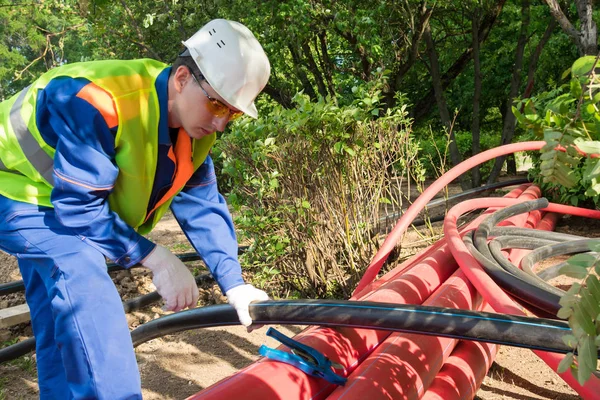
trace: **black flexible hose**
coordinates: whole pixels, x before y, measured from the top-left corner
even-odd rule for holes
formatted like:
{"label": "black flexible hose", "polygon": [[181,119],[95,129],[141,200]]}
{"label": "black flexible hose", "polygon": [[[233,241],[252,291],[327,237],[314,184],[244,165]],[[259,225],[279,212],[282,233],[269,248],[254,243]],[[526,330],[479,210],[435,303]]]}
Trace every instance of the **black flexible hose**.
{"label": "black flexible hose", "polygon": [[[518,227],[495,227],[490,231],[490,236],[514,236],[515,241],[523,239],[532,238],[544,240],[555,243],[589,239],[581,236],[542,230],[522,228]],[[534,260],[531,256],[526,256],[522,259],[520,264],[523,270],[530,275],[535,276],[541,280],[546,281],[560,275],[560,269],[566,265],[566,261],[547,268],[535,274],[532,270],[534,265],[544,259],[558,254],[547,255],[541,256],[541,253],[539,257]],[[541,245],[530,249],[534,249],[541,246],[543,242],[539,242]],[[494,255],[492,248],[490,242],[490,249]],[[588,254],[597,254],[591,252]]]}
{"label": "black flexible hose", "polygon": [[[526,270],[524,266],[522,270],[513,264],[502,254],[502,250],[507,249],[527,249],[534,250],[541,246],[554,245],[558,243],[548,240],[529,237],[513,237],[501,236],[496,238],[489,243],[489,249],[495,260],[508,272],[524,280],[530,284],[538,287],[561,298],[565,292],[542,281],[530,270]],[[568,244],[573,242],[564,242]]]}
{"label": "black flexible hose", "polygon": [[[500,227],[494,226],[502,221],[515,215],[547,207],[549,202],[543,198],[507,207],[492,214],[481,223],[475,232],[471,232],[462,238],[472,254],[492,279],[519,303],[538,316],[555,318],[558,311],[561,307],[559,303],[564,291],[549,285],[532,271],[533,265],[543,259],[557,255],[584,252],[588,252],[590,240],[578,236],[538,230],[512,227]],[[531,253],[521,261],[522,270],[516,267],[502,254],[501,250],[510,248],[531,249]],[[489,236],[497,237],[488,243]]]}
{"label": "black flexible hose", "polygon": [[[451,202],[457,200],[477,194],[483,193],[489,191],[493,191],[500,188],[518,185],[531,182],[528,178],[518,178],[513,180],[502,182],[497,182],[479,187],[468,189],[456,194],[443,198],[436,199],[431,201],[426,204],[425,209],[437,207]],[[379,220],[381,222],[391,219],[397,220],[399,218],[403,215],[402,211],[387,215]],[[411,224],[417,226],[419,226],[414,223],[418,221],[425,225],[425,220],[417,220]]]}
{"label": "black flexible hose", "polygon": [[[36,342],[34,336],[18,343],[0,349],[0,363],[1,363],[15,359],[35,350]],[[155,291],[123,302],[124,313],[129,313],[140,309],[144,307],[159,301],[162,297]],[[201,284],[203,281],[213,278],[209,273],[204,273],[196,276],[195,279],[197,285]]]}
{"label": "black flexible hose", "polygon": [[551,231],[549,231],[519,227],[505,226],[495,226],[490,230],[489,235],[494,237],[501,236],[512,236],[531,237],[540,239],[544,239],[556,242],[561,242],[573,240],[588,239],[585,237]]}
{"label": "black flexible hose", "polygon": [[[562,336],[571,332],[567,324],[561,321],[446,308],[360,301],[314,300],[283,300],[251,303],[250,314],[255,324],[291,324],[362,328],[422,334],[493,343],[560,353],[566,353],[574,350],[562,342]],[[239,324],[236,312],[230,305],[217,305],[175,313],[149,322],[132,331],[132,339],[135,347],[154,338],[191,329]]]}
{"label": "black flexible hose", "polygon": [[560,255],[590,252],[590,244],[597,243],[599,239],[582,239],[543,246],[534,250],[523,258],[520,264],[531,270],[536,263],[544,259]]}
{"label": "black flexible hose", "polygon": [[556,313],[545,311],[548,307],[552,308],[554,303],[538,305],[531,304],[535,296],[529,294],[524,288],[520,280],[506,271],[494,260],[486,257],[474,246],[472,237],[474,232],[472,231],[463,236],[463,241],[469,251],[482,267],[485,271],[499,286],[517,302],[539,317],[546,318],[556,318]]}
{"label": "black flexible hose", "polygon": [[539,315],[539,312],[534,311],[540,309],[555,317],[561,306],[559,304],[560,296],[553,292],[548,291],[546,287],[546,283],[540,280],[534,281],[530,275],[515,267],[509,271],[505,270],[494,258],[487,244],[489,233],[493,227],[502,221],[513,216],[529,212],[547,207],[549,203],[547,199],[543,198],[520,203],[500,210],[492,214],[479,225],[473,239],[475,247],[489,260],[498,268],[490,268],[488,272],[494,281],[506,291],[516,298],[528,304],[527,308]]}

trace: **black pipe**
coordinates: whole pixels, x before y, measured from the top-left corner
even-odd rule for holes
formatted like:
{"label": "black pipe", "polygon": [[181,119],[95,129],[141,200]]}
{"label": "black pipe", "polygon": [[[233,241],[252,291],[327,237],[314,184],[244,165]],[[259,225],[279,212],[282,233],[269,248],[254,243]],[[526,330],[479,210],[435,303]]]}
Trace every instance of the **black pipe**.
{"label": "black pipe", "polygon": [[[161,297],[156,290],[152,292],[123,302],[123,305],[125,313],[129,313],[140,309],[144,307],[159,301]],[[212,278],[212,275],[207,272],[195,276],[196,285],[200,285],[202,282]]]}
{"label": "black pipe", "polygon": [[35,346],[36,342],[34,337],[32,337],[12,345],[8,346],[4,348],[0,349],[0,364],[6,362],[16,359],[29,353],[35,350]]}
{"label": "black pipe", "polygon": [[[567,323],[561,321],[448,308],[360,301],[316,300],[282,300],[257,302],[250,305],[250,314],[255,324],[293,324],[361,328],[413,333],[500,344],[565,354],[574,350],[563,343],[562,337],[571,332]],[[159,318],[143,325],[132,331],[132,340],[135,347],[154,338],[190,329],[240,324],[236,313],[231,305],[218,305],[184,311]]]}
{"label": "black pipe", "polygon": [[[413,333],[500,344],[565,354],[574,350],[563,343],[562,336],[572,333],[569,326],[561,321],[448,308],[396,304],[390,303],[323,300],[282,300],[252,303],[249,308],[251,316],[255,324],[312,325],[335,327],[348,327]],[[187,310],[161,317],[138,327],[131,333],[134,346],[162,336],[192,329],[240,324],[234,308],[226,304]],[[10,359],[6,348],[0,350],[0,363]],[[15,351],[11,348],[10,356],[15,356]]]}
{"label": "black pipe", "polygon": [[[527,178],[518,178],[513,180],[502,182],[496,182],[491,184],[469,189],[463,191],[459,193],[443,198],[435,199],[427,203],[424,208],[433,208],[438,206],[445,205],[450,202],[474,195],[498,189],[504,187],[512,186],[532,182]],[[383,222],[392,219],[398,219],[403,215],[403,211],[393,213],[380,218],[379,222]],[[412,225],[418,226],[414,222]],[[424,225],[424,220],[418,220],[423,222]]]}

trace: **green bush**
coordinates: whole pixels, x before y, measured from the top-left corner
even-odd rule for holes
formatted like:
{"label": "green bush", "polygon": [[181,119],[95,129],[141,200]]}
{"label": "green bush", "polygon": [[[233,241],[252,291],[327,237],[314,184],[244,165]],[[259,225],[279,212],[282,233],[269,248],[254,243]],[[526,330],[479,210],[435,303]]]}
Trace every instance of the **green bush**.
{"label": "green bush", "polygon": [[296,108],[288,110],[275,106],[267,119],[244,120],[234,125],[228,134],[218,141],[214,154],[222,164],[221,181],[233,209],[241,243],[249,243],[249,250],[242,255],[241,260],[245,267],[252,268],[258,285],[264,286],[275,285],[292,293],[311,297],[348,296],[379,246],[376,225],[384,208],[403,201],[396,186],[406,170],[416,175],[423,169],[416,157],[416,144],[410,134],[410,124],[405,107],[401,106],[382,112],[379,107],[381,79],[353,89],[356,99],[351,105],[339,106],[325,98],[313,103],[301,93],[294,97]]}

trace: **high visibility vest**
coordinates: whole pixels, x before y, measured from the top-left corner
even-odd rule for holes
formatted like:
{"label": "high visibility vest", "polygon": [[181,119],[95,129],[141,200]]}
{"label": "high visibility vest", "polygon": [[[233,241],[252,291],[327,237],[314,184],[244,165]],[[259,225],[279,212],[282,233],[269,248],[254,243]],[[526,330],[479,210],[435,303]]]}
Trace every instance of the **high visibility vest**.
{"label": "high visibility vest", "polygon": [[0,195],[19,201],[51,207],[50,196],[53,185],[53,159],[55,150],[43,140],[36,124],[36,103],[38,91],[44,88],[52,79],[62,76],[87,79],[108,94],[109,106],[116,110],[118,128],[115,139],[115,160],[120,172],[108,199],[110,208],[132,227],[142,234],[148,233],[167,210],[174,196],[179,193],[193,172],[204,162],[215,139],[214,133],[201,139],[192,140],[181,130],[178,142],[176,149],[182,156],[186,152],[192,155],[191,159],[178,160],[177,171],[173,186],[149,215],[147,211],[157,166],[158,132],[160,109],[155,84],[156,78],[168,66],[155,60],[144,59],[128,61],[100,61],[70,64],[52,69],[43,75],[31,85],[4,102],[0,103]]}

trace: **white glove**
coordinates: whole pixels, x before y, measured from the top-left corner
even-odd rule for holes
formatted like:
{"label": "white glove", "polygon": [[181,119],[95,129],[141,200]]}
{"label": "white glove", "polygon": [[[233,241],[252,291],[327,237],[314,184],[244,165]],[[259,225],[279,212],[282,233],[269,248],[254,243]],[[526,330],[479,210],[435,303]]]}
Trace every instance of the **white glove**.
{"label": "white glove", "polygon": [[264,291],[260,290],[249,284],[241,285],[228,290],[226,294],[228,301],[236,310],[241,324],[247,327],[252,324],[252,320],[249,314],[249,304],[254,301],[261,301],[268,300],[269,296]]}
{"label": "white glove", "polygon": [[164,308],[170,311],[179,311],[188,307],[192,308],[196,306],[199,296],[199,292],[194,278],[183,262],[163,246],[157,245],[153,251],[141,264],[150,269],[153,273],[153,283],[166,304]]}

